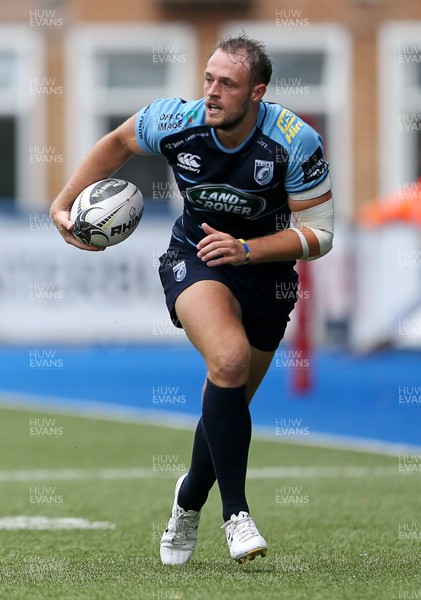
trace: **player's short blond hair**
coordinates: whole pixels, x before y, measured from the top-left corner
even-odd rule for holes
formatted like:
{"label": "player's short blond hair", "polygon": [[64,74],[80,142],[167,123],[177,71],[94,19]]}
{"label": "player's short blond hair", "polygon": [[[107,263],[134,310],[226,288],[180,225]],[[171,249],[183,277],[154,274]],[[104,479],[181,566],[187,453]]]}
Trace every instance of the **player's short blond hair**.
{"label": "player's short blond hair", "polygon": [[272,71],[272,63],[265,51],[265,46],[262,42],[248,38],[244,32],[237,37],[228,36],[219,40],[211,55],[219,48],[228,54],[244,56],[248,63],[250,71],[250,85],[252,87],[261,83],[267,85],[271,79]]}

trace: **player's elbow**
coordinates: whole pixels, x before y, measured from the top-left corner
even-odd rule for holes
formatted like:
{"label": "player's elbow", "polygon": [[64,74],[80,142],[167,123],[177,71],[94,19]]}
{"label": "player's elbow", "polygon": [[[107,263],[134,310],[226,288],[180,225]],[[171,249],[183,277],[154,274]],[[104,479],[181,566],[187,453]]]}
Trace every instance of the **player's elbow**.
{"label": "player's elbow", "polygon": [[[320,258],[325,255],[332,249],[333,245],[334,217],[333,202],[331,197],[328,200],[318,205],[296,212],[292,212],[295,222],[299,225],[299,229],[293,228],[298,233],[303,245],[303,254],[300,260],[314,260]],[[302,235],[305,230],[307,232],[307,236]]]}
{"label": "player's elbow", "polygon": [[116,163],[116,168],[120,167],[123,164],[133,155],[133,150],[130,146],[127,139],[126,139],[119,134],[118,130],[113,130],[107,134],[97,142],[96,147],[99,156],[105,159],[112,156]]}
{"label": "player's elbow", "polygon": [[313,233],[317,238],[318,243],[318,247],[313,254],[311,251],[309,256],[302,260],[310,261],[315,260],[324,256],[332,250],[333,246],[333,230],[324,230],[312,228]]}

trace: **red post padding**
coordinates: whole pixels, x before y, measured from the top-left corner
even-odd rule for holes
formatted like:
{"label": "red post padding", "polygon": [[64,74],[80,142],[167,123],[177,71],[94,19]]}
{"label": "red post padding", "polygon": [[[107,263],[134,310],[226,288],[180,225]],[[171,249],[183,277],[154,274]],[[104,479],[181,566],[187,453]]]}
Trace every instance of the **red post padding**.
{"label": "red post padding", "polygon": [[293,343],[293,353],[296,358],[295,364],[292,370],[292,387],[294,392],[301,395],[308,393],[313,388],[312,365],[312,338],[311,307],[312,292],[311,265],[305,261],[297,261],[297,269],[299,276],[298,300],[295,309],[297,324],[294,334]]}

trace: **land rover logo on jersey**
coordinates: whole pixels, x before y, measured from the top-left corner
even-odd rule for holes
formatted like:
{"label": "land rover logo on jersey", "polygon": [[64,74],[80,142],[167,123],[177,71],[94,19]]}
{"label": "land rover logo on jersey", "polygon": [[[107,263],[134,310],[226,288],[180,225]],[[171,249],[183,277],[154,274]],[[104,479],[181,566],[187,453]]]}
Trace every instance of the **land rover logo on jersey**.
{"label": "land rover logo on jersey", "polygon": [[260,185],[265,185],[271,181],[273,176],[273,172],[274,166],[272,161],[255,160],[254,177],[255,181]]}
{"label": "land rover logo on jersey", "polygon": [[187,272],[185,261],[182,261],[173,266],[173,271],[175,279],[177,282],[181,282],[186,276]]}
{"label": "land rover logo on jersey", "polygon": [[264,210],[266,203],[264,199],[254,195],[242,191],[225,184],[218,185],[204,184],[186,189],[186,196],[191,203],[199,209],[226,214],[238,215],[244,218],[252,219],[255,218]]}

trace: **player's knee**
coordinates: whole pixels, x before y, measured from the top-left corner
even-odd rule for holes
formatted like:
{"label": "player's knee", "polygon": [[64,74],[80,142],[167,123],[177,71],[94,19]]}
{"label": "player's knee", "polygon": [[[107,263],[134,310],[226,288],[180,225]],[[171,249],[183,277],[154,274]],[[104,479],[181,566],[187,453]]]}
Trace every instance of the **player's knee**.
{"label": "player's knee", "polygon": [[248,344],[244,344],[233,347],[225,347],[214,356],[208,365],[210,379],[217,385],[232,387],[243,385],[247,381],[250,359],[250,350]]}

